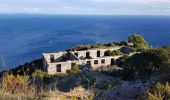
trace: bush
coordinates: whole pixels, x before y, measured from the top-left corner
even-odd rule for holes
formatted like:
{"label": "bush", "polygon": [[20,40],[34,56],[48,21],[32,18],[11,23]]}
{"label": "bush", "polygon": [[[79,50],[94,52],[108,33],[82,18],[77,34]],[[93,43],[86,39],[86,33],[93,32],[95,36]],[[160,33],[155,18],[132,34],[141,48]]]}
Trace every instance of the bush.
{"label": "bush", "polygon": [[19,98],[27,97],[32,98],[34,98],[36,93],[36,91],[35,86],[31,85],[29,81],[29,77],[25,75],[24,76],[20,76],[20,75],[15,76],[11,74],[5,74],[7,75],[3,76],[3,78],[1,82],[2,85],[1,90],[2,90],[2,94],[0,94],[5,96],[4,99],[5,97],[6,99],[6,94],[10,94],[14,96],[17,96]]}
{"label": "bush", "polygon": [[[19,65],[19,66],[9,70],[9,72],[16,76],[17,75],[21,75],[21,76],[25,74],[29,75],[33,75],[31,74],[34,73],[35,70],[38,69],[43,69],[42,65],[43,67],[43,60],[41,59],[37,59],[39,60],[35,60],[29,63],[25,63],[24,65]],[[2,74],[6,71],[4,71],[0,73],[1,77],[2,75]]]}
{"label": "bush", "polygon": [[97,45],[92,45],[91,48],[102,48],[106,47],[102,44],[95,44]]}
{"label": "bush", "polygon": [[35,71],[32,75],[33,77],[37,77],[42,79],[47,73],[43,71],[38,69],[38,70]]}
{"label": "bush", "polygon": [[111,43],[117,46],[126,46],[128,43],[126,41],[123,41],[119,42],[113,42]]}
{"label": "bush", "polygon": [[116,70],[106,70],[108,71],[103,70],[99,71],[103,74],[109,75],[115,77],[120,77],[122,74],[122,70],[118,69],[114,69]]}
{"label": "bush", "polygon": [[122,67],[128,59],[130,57],[126,55],[124,55],[124,56],[118,59],[116,64],[120,67]]}
{"label": "bush", "polygon": [[111,50],[108,50],[104,52],[104,56],[112,56],[113,54]]}
{"label": "bush", "polygon": [[75,65],[71,67],[70,73],[76,73],[80,72],[80,70],[79,66]]}
{"label": "bush", "polygon": [[115,47],[116,46],[115,43],[106,43],[108,44],[104,44],[104,46],[109,47]]}
{"label": "bush", "polygon": [[149,92],[147,93],[148,97],[147,95],[147,100],[170,100],[170,86],[168,82],[164,85],[159,83],[157,83],[153,91],[151,92]]}
{"label": "bush", "polygon": [[97,84],[96,83],[96,88],[102,90],[107,90],[112,88],[118,85],[117,84],[114,80],[113,82],[105,82]]}
{"label": "bush", "polygon": [[148,48],[149,47],[148,44],[143,37],[137,34],[134,34],[130,36],[128,40],[128,42],[133,43],[135,48]]}
{"label": "bush", "polygon": [[68,75],[66,74],[60,74],[62,73],[58,74],[50,75],[46,74],[43,78],[44,83],[47,84],[52,83],[57,81],[55,80],[59,80],[66,77]]}
{"label": "bush", "polygon": [[123,45],[125,46],[129,44],[125,41],[121,41],[120,44],[120,46],[124,46]]}
{"label": "bush", "polygon": [[112,51],[111,50],[107,50],[104,52],[104,56],[114,56],[123,55],[123,54],[120,50],[116,50]]}
{"label": "bush", "polygon": [[135,48],[131,48],[132,52],[137,52],[137,49]]}
{"label": "bush", "polygon": [[71,51],[77,50],[76,51],[86,50],[90,49],[90,45],[81,45],[77,46],[73,48],[66,50],[68,51],[72,50]]}
{"label": "bush", "polygon": [[113,55],[119,56],[117,55],[123,55],[123,53],[119,50],[115,50],[113,51]]}
{"label": "bush", "polygon": [[133,78],[138,78],[154,74],[163,72],[168,71],[169,71],[170,63],[170,49],[166,48],[162,48],[158,49],[154,49],[146,50],[143,52],[139,54],[136,54],[131,57],[130,57],[126,60],[124,65],[123,66],[123,77],[124,79]]}
{"label": "bush", "polygon": [[41,79],[41,89],[40,89],[42,92],[44,85],[44,77],[47,73],[41,70],[36,70],[32,75],[34,78],[33,84],[34,82],[35,84],[35,78],[38,78]]}

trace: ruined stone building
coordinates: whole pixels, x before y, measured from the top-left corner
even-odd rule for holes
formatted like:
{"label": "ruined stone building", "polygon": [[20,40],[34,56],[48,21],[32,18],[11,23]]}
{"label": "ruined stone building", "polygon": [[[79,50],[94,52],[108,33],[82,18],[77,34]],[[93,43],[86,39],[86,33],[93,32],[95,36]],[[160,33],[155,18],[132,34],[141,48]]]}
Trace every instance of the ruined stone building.
{"label": "ruined stone building", "polygon": [[117,47],[108,48],[98,49],[94,49],[78,51],[67,51],[55,53],[43,53],[43,63],[44,69],[48,74],[65,73],[69,70],[71,70],[71,67],[75,65],[89,65],[94,69],[98,68],[102,66],[107,66],[112,65],[114,64],[116,59],[118,59],[123,55],[117,56],[105,56],[105,52],[109,50],[111,51],[118,50],[122,50],[126,53],[129,54],[131,50],[123,46],[119,46]]}

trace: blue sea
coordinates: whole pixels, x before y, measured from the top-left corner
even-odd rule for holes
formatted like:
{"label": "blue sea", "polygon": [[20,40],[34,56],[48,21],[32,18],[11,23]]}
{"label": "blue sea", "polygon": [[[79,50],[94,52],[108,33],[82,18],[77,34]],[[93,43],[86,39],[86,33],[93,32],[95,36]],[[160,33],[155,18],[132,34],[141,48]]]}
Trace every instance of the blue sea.
{"label": "blue sea", "polygon": [[66,49],[72,47],[76,45],[84,44],[107,43],[107,42],[127,40],[130,35],[134,33],[137,33],[143,36],[148,42],[148,43],[154,47],[159,47],[163,46],[170,45],[170,16],[106,16],[70,15],[42,15],[20,14],[1,14],[0,17],[0,56],[4,58],[5,61],[8,68],[12,68],[18,65],[40,58],[42,55],[42,53],[49,52],[55,52]]}

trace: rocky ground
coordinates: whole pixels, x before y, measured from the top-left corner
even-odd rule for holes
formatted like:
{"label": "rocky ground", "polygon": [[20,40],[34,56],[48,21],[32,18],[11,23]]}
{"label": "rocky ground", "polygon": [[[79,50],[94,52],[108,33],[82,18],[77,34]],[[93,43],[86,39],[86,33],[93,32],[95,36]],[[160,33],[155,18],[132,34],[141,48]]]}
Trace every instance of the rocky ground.
{"label": "rocky ground", "polygon": [[48,94],[48,96],[42,100],[92,100],[92,99],[94,95],[91,91],[87,90],[86,91],[83,87],[79,86],[81,87],[76,87],[72,90],[71,90],[68,92],[62,92],[57,90],[52,92],[48,92],[47,96]]}
{"label": "rocky ground", "polygon": [[[60,80],[59,82],[50,84],[49,86],[50,86],[52,92],[50,94],[50,98],[53,98],[49,100],[62,100],[61,98],[65,98],[69,100],[70,99],[74,97],[80,100],[90,100],[89,98],[94,95],[94,99],[97,100],[144,100],[146,99],[146,95],[150,82],[135,80],[137,81],[126,81],[119,79],[121,78],[116,78],[96,72],[87,71],[83,71],[83,72],[76,74],[71,75],[65,78]],[[116,84],[108,88],[105,83],[111,83],[111,82],[115,82]],[[61,97],[59,98],[57,99],[57,97]],[[107,85],[109,86],[111,84]],[[53,88],[57,87],[56,88],[56,89]]]}
{"label": "rocky ground", "polygon": [[146,97],[145,97],[147,89],[146,83],[142,83],[141,81],[129,82],[124,81],[121,85],[108,91],[105,91],[100,94],[101,95],[96,96],[96,100],[146,100]]}

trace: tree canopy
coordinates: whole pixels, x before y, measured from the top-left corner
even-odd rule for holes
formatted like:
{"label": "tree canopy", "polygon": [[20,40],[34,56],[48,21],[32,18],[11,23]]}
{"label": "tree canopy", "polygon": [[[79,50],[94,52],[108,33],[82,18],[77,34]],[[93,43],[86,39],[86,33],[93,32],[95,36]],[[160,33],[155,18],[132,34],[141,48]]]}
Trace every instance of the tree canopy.
{"label": "tree canopy", "polygon": [[137,34],[135,34],[131,35],[128,39],[128,42],[133,43],[135,48],[148,48],[148,44],[142,36]]}

